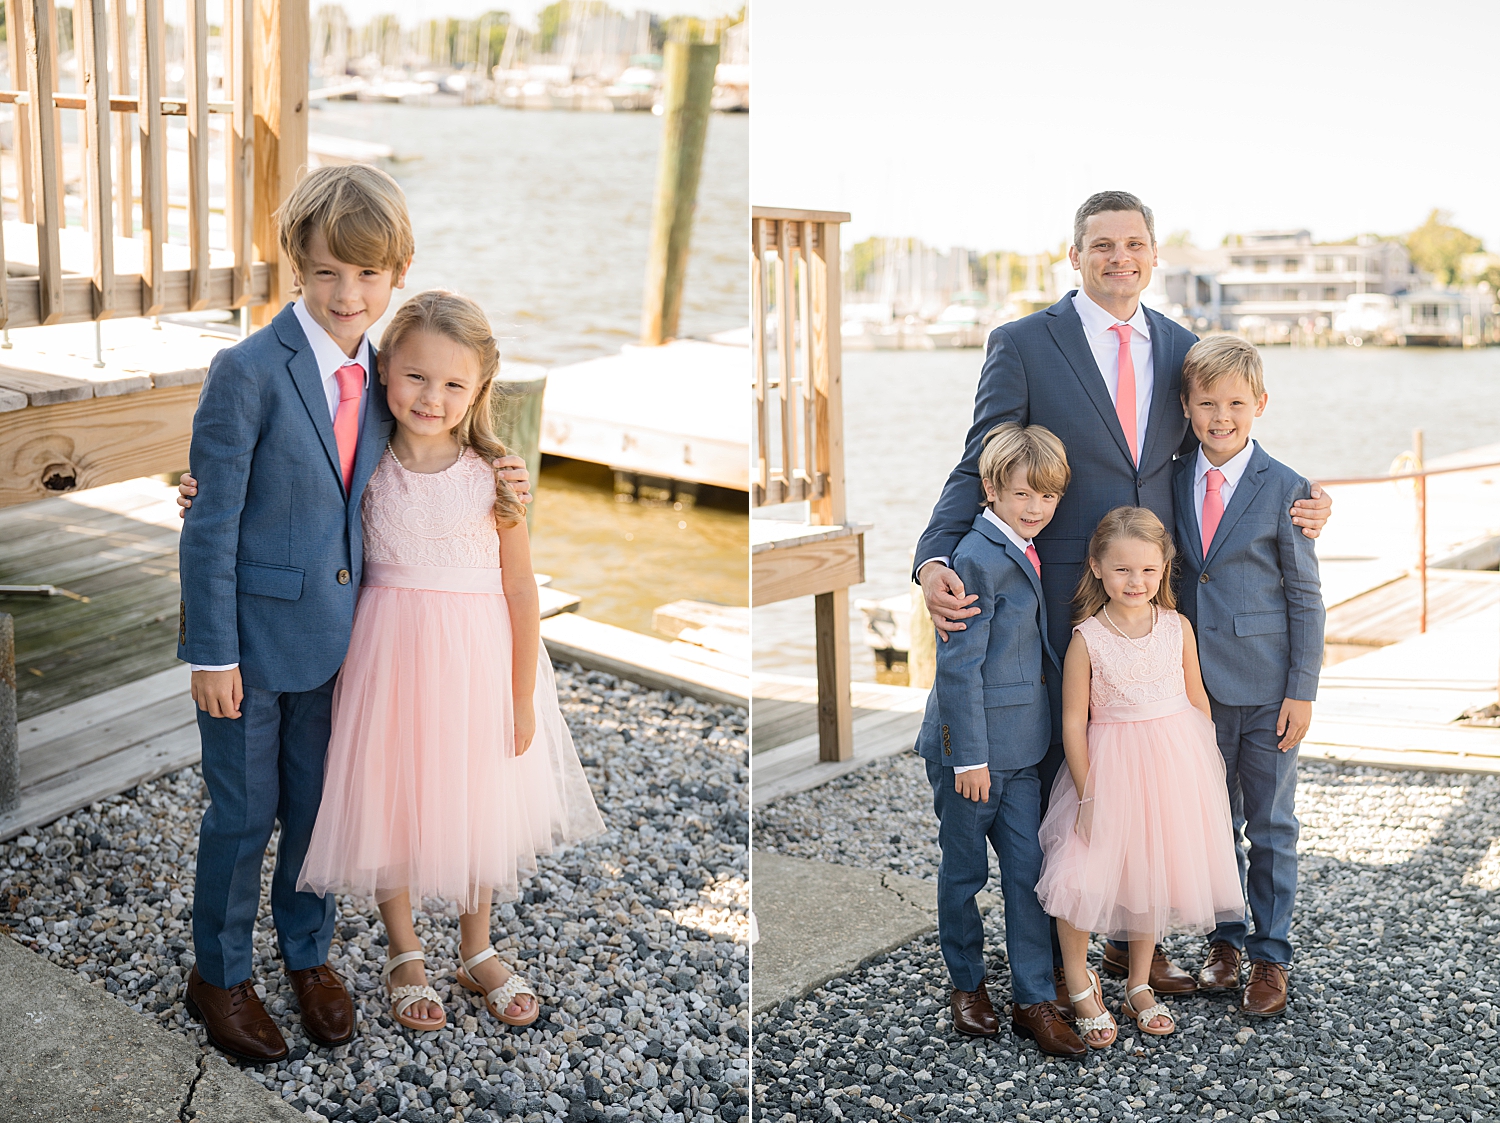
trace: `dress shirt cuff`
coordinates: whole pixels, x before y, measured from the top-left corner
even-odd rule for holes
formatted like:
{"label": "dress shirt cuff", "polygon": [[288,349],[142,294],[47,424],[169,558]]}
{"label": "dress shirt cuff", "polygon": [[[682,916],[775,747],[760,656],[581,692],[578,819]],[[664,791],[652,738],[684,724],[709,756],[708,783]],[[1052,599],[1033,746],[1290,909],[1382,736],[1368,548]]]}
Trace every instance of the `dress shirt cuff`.
{"label": "dress shirt cuff", "polygon": [[947,567],[951,568],[951,557],[947,556],[940,556],[926,559],[916,567],[915,571],[919,576],[923,567],[931,562],[938,562]]}
{"label": "dress shirt cuff", "polygon": [[239,668],[238,662],[226,665],[204,665],[190,664],[190,672],[206,671],[211,672],[225,671]]}
{"label": "dress shirt cuff", "polygon": [[953,766],[953,770],[955,774],[959,774],[980,769],[989,767],[987,763],[982,764]]}

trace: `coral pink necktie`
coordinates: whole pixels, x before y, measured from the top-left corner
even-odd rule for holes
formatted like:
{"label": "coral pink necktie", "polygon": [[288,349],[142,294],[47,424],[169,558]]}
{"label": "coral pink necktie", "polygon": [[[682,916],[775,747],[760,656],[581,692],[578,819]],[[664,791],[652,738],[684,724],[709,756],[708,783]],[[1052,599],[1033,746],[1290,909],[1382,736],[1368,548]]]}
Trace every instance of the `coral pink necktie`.
{"label": "coral pink necktie", "polygon": [[1212,541],[1222,518],[1224,510],[1221,489],[1225,479],[1221,471],[1212,467],[1205,476],[1205,493],[1201,515],[1201,526],[1204,558],[1206,558]]}
{"label": "coral pink necktie", "polygon": [[1110,330],[1116,333],[1119,339],[1118,364],[1118,383],[1115,403],[1118,417],[1129,447],[1133,464],[1139,462],[1137,422],[1136,386],[1131,347],[1132,328],[1127,324],[1114,324]]}
{"label": "coral pink necktie", "polygon": [[1039,578],[1041,574],[1041,565],[1038,552],[1033,544],[1027,544],[1025,551],[1025,555],[1031,563],[1036,571]]}
{"label": "coral pink necktie", "polygon": [[350,488],[357,444],[359,424],[359,409],[365,378],[365,370],[358,362],[347,362],[336,371],[339,394],[339,402],[333,424],[345,492]]}

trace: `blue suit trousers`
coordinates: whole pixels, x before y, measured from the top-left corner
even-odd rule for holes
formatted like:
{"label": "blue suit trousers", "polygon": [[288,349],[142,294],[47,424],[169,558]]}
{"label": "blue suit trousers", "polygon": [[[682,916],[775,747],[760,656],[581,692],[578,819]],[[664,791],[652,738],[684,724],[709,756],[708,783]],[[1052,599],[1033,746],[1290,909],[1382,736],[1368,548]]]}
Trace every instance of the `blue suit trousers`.
{"label": "blue suit trousers", "polygon": [[210,802],[200,830],[192,924],[198,972],[209,985],[228,988],[252,976],[252,934],[259,908],[261,872],[265,849],[277,822],[281,827],[271,893],[272,913],[282,958],[288,970],[301,970],[326,962],[336,913],[334,897],[296,891],[296,881],[302,867],[321,800],[325,757],[330,733],[333,678],[321,686],[305,692],[279,692],[247,687],[238,720],[197,713],[203,749],[202,767]]}
{"label": "blue suit trousers", "polygon": [[976,991],[985,979],[983,923],[974,897],[987,885],[990,876],[988,852],[992,847],[999,860],[1005,911],[1006,943],[1014,1000],[1023,1006],[1055,999],[1048,919],[1035,894],[1043,856],[1038,839],[1041,795],[1036,766],[1010,771],[990,770],[991,786],[988,800],[982,803],[964,798],[954,790],[954,771],[927,759],[927,774],[934,791],[934,810],[939,820],[939,842],[942,854],[938,875],[938,925],[940,946],[955,989]]}
{"label": "blue suit trousers", "polygon": [[1234,826],[1237,861],[1249,911],[1244,921],[1219,925],[1209,938],[1243,949],[1251,959],[1290,965],[1293,956],[1290,935],[1297,881],[1297,844],[1300,827],[1294,811],[1299,747],[1280,752],[1276,727],[1281,703],[1248,707],[1227,706],[1210,697],[1218,744],[1226,766],[1226,779]]}

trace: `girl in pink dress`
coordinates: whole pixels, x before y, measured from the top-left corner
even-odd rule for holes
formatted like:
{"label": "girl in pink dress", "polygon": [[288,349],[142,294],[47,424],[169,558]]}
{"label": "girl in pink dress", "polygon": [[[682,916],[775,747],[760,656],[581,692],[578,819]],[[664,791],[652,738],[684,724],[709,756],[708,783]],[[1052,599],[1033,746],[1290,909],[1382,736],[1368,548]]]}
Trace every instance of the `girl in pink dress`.
{"label": "girl in pink dress", "polygon": [[498,960],[489,938],[491,899],[515,899],[520,876],[536,871],[536,855],[600,832],[603,826],[558,703],[551,668],[539,641],[539,609],[523,507],[491,466],[505,452],[490,426],[490,390],[500,360],[486,317],[475,303],[450,292],[422,292],[400,307],[384,334],[378,369],[396,423],[388,447],[362,499],[365,565],[349,650],[335,688],[323,796],[298,888],[324,894],[340,891],[374,895],[388,933],[385,975],[395,1019],[416,1031],[440,1029],[447,1021],[437,993],[427,984],[412,918],[413,899],[441,898],[460,908],[460,985],[484,996],[490,1014],[510,1025],[528,1025],[540,1012],[534,990]]}
{"label": "girl in pink dress", "polygon": [[1147,985],[1154,946],[1169,929],[1209,932],[1221,921],[1243,918],[1245,908],[1235,856],[1224,770],[1190,624],[1176,612],[1168,576],[1175,550],[1158,516],[1145,508],[1120,507],[1105,515],[1090,541],[1088,563],[1075,600],[1075,634],[1065,657],[1063,677],[1063,738],[1067,767],[1059,770],[1040,830],[1044,859],[1037,892],[1044,909],[1056,919],[1066,977],[1079,1019],[1076,1029],[1087,1045],[1101,1049],[1115,1040],[1115,1023],[1105,1008],[1098,976],[1086,965],[1090,932],[1129,941],[1129,972],[1121,1012],[1149,1035],[1173,1033],[1176,1021]]}

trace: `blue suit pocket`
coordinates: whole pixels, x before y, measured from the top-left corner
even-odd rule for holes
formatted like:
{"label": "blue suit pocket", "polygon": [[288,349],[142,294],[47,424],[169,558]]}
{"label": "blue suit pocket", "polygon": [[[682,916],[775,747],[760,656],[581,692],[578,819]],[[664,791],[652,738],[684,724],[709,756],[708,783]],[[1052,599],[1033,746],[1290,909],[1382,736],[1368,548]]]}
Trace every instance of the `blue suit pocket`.
{"label": "blue suit pocket", "polygon": [[1033,700],[1035,693],[1035,684],[1026,682],[996,686],[986,686],[982,688],[983,706],[987,709],[1008,706],[1025,705]]}
{"label": "blue suit pocket", "polygon": [[301,595],[304,575],[303,569],[246,562],[237,562],[236,567],[237,592],[286,600],[299,600]]}
{"label": "blue suit pocket", "polygon": [[1288,632],[1288,623],[1285,611],[1240,614],[1233,617],[1235,636],[1244,637]]}

